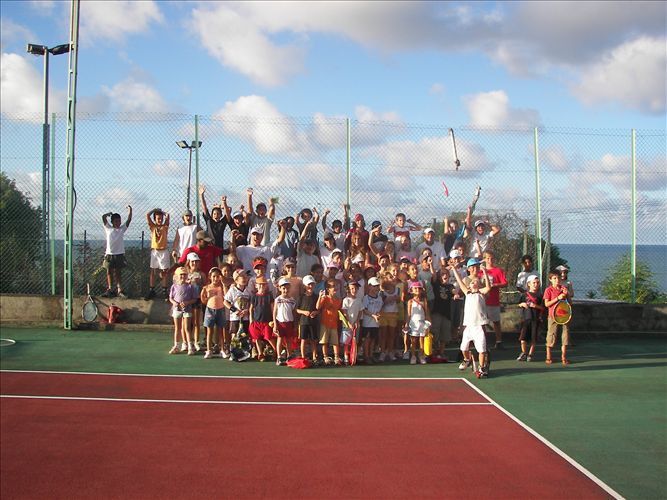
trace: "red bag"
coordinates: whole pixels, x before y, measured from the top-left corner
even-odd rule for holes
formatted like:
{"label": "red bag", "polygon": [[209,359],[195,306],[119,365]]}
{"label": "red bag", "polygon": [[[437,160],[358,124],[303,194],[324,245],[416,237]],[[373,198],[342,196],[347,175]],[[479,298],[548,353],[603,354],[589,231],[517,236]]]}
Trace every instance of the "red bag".
{"label": "red bag", "polygon": [[299,357],[287,361],[287,366],[291,368],[300,369],[310,368],[311,366],[311,361],[305,358]]}
{"label": "red bag", "polygon": [[108,308],[108,318],[107,320],[109,324],[111,324],[119,322],[123,311],[120,307],[116,306],[112,303]]}

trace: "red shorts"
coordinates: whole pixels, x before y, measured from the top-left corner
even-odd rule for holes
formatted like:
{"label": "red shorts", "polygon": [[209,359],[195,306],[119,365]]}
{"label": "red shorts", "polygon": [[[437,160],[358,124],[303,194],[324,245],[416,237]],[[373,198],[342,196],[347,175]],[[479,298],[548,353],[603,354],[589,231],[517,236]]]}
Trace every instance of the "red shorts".
{"label": "red shorts", "polygon": [[264,340],[269,341],[272,337],[272,330],[267,322],[257,322],[255,321],[249,325],[249,332],[250,336],[254,341],[259,340]]}
{"label": "red shorts", "polygon": [[296,331],[293,322],[277,322],[278,336],[282,338],[296,338]]}

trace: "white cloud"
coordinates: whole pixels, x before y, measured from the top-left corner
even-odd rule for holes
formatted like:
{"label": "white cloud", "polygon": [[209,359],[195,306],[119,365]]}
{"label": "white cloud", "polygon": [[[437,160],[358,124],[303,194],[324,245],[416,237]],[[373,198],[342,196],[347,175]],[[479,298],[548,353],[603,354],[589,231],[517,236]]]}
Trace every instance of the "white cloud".
{"label": "white cloud", "polygon": [[524,128],[537,126],[540,122],[539,112],[533,109],[511,108],[507,94],[501,90],[496,90],[489,92],[476,94],[464,98],[470,118],[470,124],[475,127],[492,128]]}
{"label": "white cloud", "polygon": [[[367,148],[362,155],[378,157],[383,164],[383,175],[396,176],[430,176],[439,176],[455,171],[450,136],[442,137],[426,137],[417,142],[408,140],[391,142]],[[457,151],[462,165],[456,175],[462,178],[475,176],[481,171],[493,170],[494,166],[481,146],[457,138]]]}
{"label": "white cloud", "polygon": [[184,166],[183,162],[178,162],[174,160],[165,160],[167,161],[162,161],[155,164],[152,167],[153,172],[159,176],[164,177],[180,177],[184,176],[187,171],[186,166]]}
{"label": "white cloud", "polygon": [[[3,114],[37,123],[40,123],[43,119],[44,100],[43,95],[43,74],[27,61],[27,57],[12,53],[3,53],[0,57],[0,105]],[[65,107],[59,103],[64,102],[64,92],[50,89],[49,102],[51,111],[60,111]]]}
{"label": "white cloud", "polygon": [[131,76],[125,80],[118,83],[111,88],[103,87],[103,92],[111,99],[112,105],[116,110],[124,112],[136,112],[140,113],[147,112],[157,112],[166,113],[173,109],[162,97],[158,91],[147,83],[138,81]]}
{"label": "white cloud", "polygon": [[600,61],[583,70],[579,83],[573,87],[574,94],[586,104],[618,102],[627,107],[654,114],[664,113],[666,108],[666,97],[667,53],[665,49],[667,38],[642,37],[621,45],[609,53]]}
{"label": "white cloud", "polygon": [[[626,155],[614,155],[607,153],[598,159],[589,161],[584,164],[581,171],[573,172],[569,175],[571,185],[592,186],[610,185],[620,191],[630,192],[632,179],[631,170],[632,163],[630,157]],[[637,189],[643,191],[664,191],[667,186],[667,179],[665,162],[664,158],[654,157],[642,168],[637,168]]]}
{"label": "white cloud", "polygon": [[10,19],[3,16],[0,20],[0,46],[3,48],[12,43],[21,43],[23,44],[28,43],[36,39],[35,35],[27,28],[14,22]]}
{"label": "white cloud", "polygon": [[46,16],[52,14],[53,11],[56,4],[55,0],[30,0],[29,4],[32,10],[38,13],[38,14]]}
{"label": "white cloud", "polygon": [[223,128],[226,133],[240,138],[254,145],[260,153],[285,153],[301,151],[308,148],[307,139],[302,132],[298,131],[294,124],[263,96],[251,95],[241,97],[235,101],[228,101],[222,109],[213,116],[221,121]]}
{"label": "white cloud", "polygon": [[[558,145],[553,147],[542,148],[539,152],[539,156],[544,164],[550,167],[551,170],[560,172],[569,170],[569,161],[565,152],[562,146]],[[531,147],[531,154],[533,154],[533,150]]]}
{"label": "white cloud", "polygon": [[[202,44],[207,51],[222,64],[242,73],[261,85],[272,86],[283,84],[292,76],[301,71],[304,55],[303,49],[296,45],[275,45],[251,20],[237,12],[239,5],[231,4],[217,4],[208,6],[193,9],[190,27],[199,37]],[[270,4],[263,3],[259,6],[269,6]]]}
{"label": "white cloud", "polygon": [[104,1],[89,0],[81,3],[80,19],[81,23],[81,34],[80,38],[84,44],[91,44],[98,40],[106,40],[114,42],[121,42],[126,36],[146,32],[153,23],[164,23],[164,18],[158,7],[157,3],[151,0],[141,1],[120,0]]}
{"label": "white cloud", "polygon": [[322,163],[312,163],[305,165],[271,165],[264,167],[256,172],[252,178],[253,186],[269,191],[273,192],[279,189],[297,189],[306,188],[310,190],[316,189],[317,186],[326,186],[327,188],[342,189],[345,187],[345,177],[344,172],[341,167],[336,167]]}
{"label": "white cloud", "polygon": [[429,94],[434,95],[441,95],[444,93],[445,89],[444,85],[440,83],[436,83],[432,84],[429,90]]}

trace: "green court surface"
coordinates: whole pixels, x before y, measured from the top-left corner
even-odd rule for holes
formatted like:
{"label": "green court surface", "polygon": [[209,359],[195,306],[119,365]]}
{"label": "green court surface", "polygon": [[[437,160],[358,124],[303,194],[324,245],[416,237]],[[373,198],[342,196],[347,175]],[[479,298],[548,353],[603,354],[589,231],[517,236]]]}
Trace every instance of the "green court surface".
{"label": "green court surface", "polygon": [[[347,377],[465,377],[502,407],[575,460],[627,499],[667,498],[667,337],[632,337],[579,341],[570,353],[571,365],[563,368],[559,363],[544,365],[544,348],[538,349],[535,362],[515,362],[518,347],[515,340],[508,342],[505,351],[494,351],[490,379],[476,380],[470,371],[460,373],[456,363],[411,366],[405,362],[389,363],[366,366],[297,370],[254,361],[238,363],[220,359],[203,360],[203,356],[167,355],[172,340],[169,333],[110,331],[66,331],[55,329],[19,329],[2,327],[0,337],[17,340],[15,345],[0,348],[1,370],[30,370],[107,373],[234,376]],[[455,359],[456,352],[453,348],[448,354]],[[447,428],[432,430],[446,434]]]}

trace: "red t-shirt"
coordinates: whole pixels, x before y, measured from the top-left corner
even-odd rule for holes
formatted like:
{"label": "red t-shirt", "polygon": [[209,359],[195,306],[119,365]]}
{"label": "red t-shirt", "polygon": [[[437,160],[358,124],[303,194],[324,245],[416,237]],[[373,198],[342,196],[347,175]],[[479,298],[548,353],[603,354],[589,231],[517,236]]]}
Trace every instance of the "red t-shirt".
{"label": "red t-shirt", "polygon": [[[486,305],[491,306],[500,306],[500,287],[506,286],[508,283],[504,272],[500,267],[495,267],[491,269],[487,269],[487,273],[491,285],[497,285],[492,287],[490,292],[486,295]],[[483,281],[483,274],[480,270],[479,276]]]}
{"label": "red t-shirt", "polygon": [[[557,287],[550,285],[545,291],[543,297],[544,302],[550,301],[558,298],[558,297],[563,291],[561,286]],[[555,302],[548,308],[549,312],[549,317],[554,318],[554,311],[558,302]]]}
{"label": "red t-shirt", "polygon": [[179,263],[185,264],[187,260],[187,255],[192,252],[197,254],[200,258],[200,270],[206,277],[211,268],[215,266],[216,262],[216,258],[220,257],[223,253],[223,249],[214,245],[210,244],[205,247],[201,248],[197,245],[193,245],[185,250],[179,260]]}

